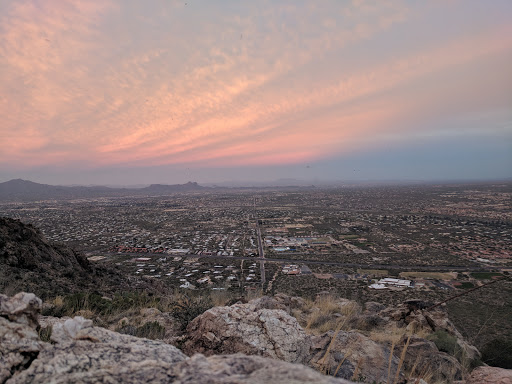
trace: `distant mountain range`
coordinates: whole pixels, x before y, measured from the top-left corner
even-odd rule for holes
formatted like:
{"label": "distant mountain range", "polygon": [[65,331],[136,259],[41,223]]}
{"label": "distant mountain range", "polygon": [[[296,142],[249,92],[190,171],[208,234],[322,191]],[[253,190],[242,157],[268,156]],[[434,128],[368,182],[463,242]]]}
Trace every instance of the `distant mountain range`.
{"label": "distant mountain range", "polygon": [[20,179],[14,179],[6,182],[0,183],[0,201],[31,201],[57,199],[67,199],[86,198],[109,197],[136,196],[157,196],[178,193],[197,192],[212,189],[198,185],[195,181],[184,184],[167,185],[161,184],[153,184],[147,187],[141,188],[114,188],[102,186],[57,186],[42,184]]}

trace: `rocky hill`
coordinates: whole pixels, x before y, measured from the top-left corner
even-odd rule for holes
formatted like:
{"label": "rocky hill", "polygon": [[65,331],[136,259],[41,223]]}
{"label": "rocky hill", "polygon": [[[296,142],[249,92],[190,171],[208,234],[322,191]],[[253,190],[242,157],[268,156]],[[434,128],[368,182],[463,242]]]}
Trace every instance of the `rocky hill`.
{"label": "rocky hill", "polygon": [[65,246],[49,243],[37,228],[14,219],[0,217],[0,292],[11,294],[20,291],[31,291],[44,298],[72,292],[78,292],[86,290],[117,288],[128,285],[127,280],[113,270],[94,268],[89,262],[84,255]]}

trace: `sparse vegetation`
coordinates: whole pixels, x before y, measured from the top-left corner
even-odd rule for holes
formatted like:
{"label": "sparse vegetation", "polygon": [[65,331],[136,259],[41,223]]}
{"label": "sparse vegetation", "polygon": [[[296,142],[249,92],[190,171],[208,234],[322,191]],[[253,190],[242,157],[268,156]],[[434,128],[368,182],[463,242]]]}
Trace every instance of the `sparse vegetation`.
{"label": "sparse vegetation", "polygon": [[307,300],[305,310],[307,313],[306,318],[299,318],[299,323],[302,320],[306,330],[319,334],[330,330],[341,329],[351,321],[359,309],[357,305],[353,302],[344,302],[333,295],[329,294],[325,295],[320,295],[314,300]]}
{"label": "sparse vegetation", "polygon": [[489,280],[495,277],[502,276],[502,274],[501,273],[493,272],[472,272],[471,275],[474,278],[480,280]]}
{"label": "sparse vegetation", "polygon": [[440,351],[445,352],[453,356],[460,356],[461,351],[457,344],[456,337],[443,330],[436,330],[435,332],[428,336],[428,339],[434,342],[437,347]]}
{"label": "sparse vegetation", "polygon": [[143,293],[135,291],[133,292],[125,292],[117,294],[111,299],[103,296],[97,292],[87,293],[76,293],[64,296],[58,296],[54,299],[50,301],[50,305],[46,306],[43,311],[43,315],[57,317],[79,315],[87,311],[88,317],[99,316],[113,316],[124,311],[137,308],[147,308],[151,307],[158,308],[161,304],[161,298]]}
{"label": "sparse vegetation", "polygon": [[125,325],[117,328],[116,331],[117,332],[134,336],[144,338],[156,340],[154,339],[163,339],[165,335],[165,328],[155,321],[151,322],[148,322],[139,327],[137,327],[130,325]]}
{"label": "sparse vegetation", "polygon": [[213,303],[210,296],[196,295],[193,296],[184,294],[178,294],[171,306],[171,312],[173,316],[179,323],[182,330],[186,328],[190,321],[207,310],[213,307]]}

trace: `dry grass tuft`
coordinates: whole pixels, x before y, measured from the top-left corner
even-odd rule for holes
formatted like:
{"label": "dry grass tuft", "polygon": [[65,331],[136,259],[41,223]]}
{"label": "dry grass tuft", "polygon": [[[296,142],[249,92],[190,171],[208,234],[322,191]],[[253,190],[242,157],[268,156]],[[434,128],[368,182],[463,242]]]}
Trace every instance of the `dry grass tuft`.
{"label": "dry grass tuft", "polygon": [[378,343],[388,343],[392,345],[396,345],[402,338],[407,332],[405,328],[400,328],[395,325],[384,329],[376,329],[371,331],[368,336],[370,339]]}
{"label": "dry grass tuft", "polygon": [[[339,327],[345,327],[353,318],[359,309],[358,303],[350,302],[343,302],[331,295],[323,295],[325,296],[320,296],[314,301],[307,301],[303,308],[309,313],[305,318],[305,329],[317,334],[323,333],[332,330],[343,329]],[[296,318],[303,320],[305,316],[301,316],[297,313],[295,313]]]}
{"label": "dry grass tuft", "polygon": [[392,342],[389,358],[388,365],[387,384],[389,384],[389,381],[391,377],[391,367],[393,356],[394,349],[396,344],[394,340]]}
{"label": "dry grass tuft", "polygon": [[215,291],[211,291],[210,296],[212,302],[214,307],[217,307],[226,306],[229,301],[233,299],[233,295],[229,292],[226,290],[219,290]]}
{"label": "dry grass tuft", "polygon": [[64,304],[64,300],[62,296],[56,296],[51,302],[52,305],[56,307],[62,307]]}
{"label": "dry grass tuft", "polygon": [[410,335],[407,339],[406,343],[401,353],[401,355],[397,369],[395,377],[394,384],[398,383],[399,378],[400,376],[400,372],[402,368],[403,364],[410,341],[411,336]]}
{"label": "dry grass tuft", "polygon": [[78,311],[73,315],[76,316],[81,316],[87,319],[91,319],[95,317],[95,313],[92,311],[88,309],[83,309]]}

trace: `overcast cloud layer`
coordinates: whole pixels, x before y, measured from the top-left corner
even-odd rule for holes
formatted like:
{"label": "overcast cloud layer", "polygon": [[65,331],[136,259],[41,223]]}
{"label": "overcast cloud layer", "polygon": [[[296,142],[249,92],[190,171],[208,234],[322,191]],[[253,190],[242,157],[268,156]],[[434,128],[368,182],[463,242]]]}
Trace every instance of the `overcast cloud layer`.
{"label": "overcast cloud layer", "polygon": [[0,182],[17,176],[48,183],[174,183],[187,181],[262,180],[291,177],[311,180],[426,179],[485,179],[512,178],[512,1],[505,1],[294,1],[217,1],[9,0],[0,2]]}

